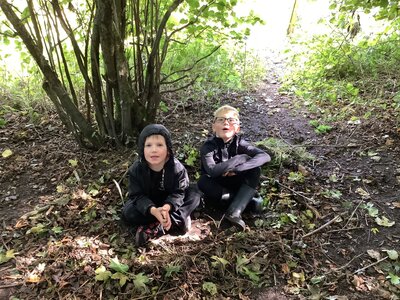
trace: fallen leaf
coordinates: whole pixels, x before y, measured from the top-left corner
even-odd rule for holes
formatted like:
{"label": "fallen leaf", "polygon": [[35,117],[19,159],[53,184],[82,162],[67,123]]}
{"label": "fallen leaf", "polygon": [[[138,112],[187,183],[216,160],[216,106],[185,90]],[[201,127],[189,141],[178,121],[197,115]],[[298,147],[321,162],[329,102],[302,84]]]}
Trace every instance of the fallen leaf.
{"label": "fallen leaf", "polygon": [[305,168],[307,167],[303,167],[305,166],[299,164],[298,166],[298,170],[302,175],[306,177],[309,176],[310,172]]}
{"label": "fallen leaf", "polygon": [[29,283],[36,283],[40,282],[40,276],[37,274],[30,274],[27,276],[25,281]]}
{"label": "fallen leaf", "polygon": [[78,163],[78,162],[79,161],[70,159],[71,160],[68,160],[69,163],[72,167],[76,167]]}
{"label": "fallen leaf", "polygon": [[2,156],[4,158],[6,158],[12,155],[14,153],[9,149],[7,149],[3,151]]}
{"label": "fallen leaf", "polygon": [[395,221],[390,221],[389,219],[384,216],[382,218],[378,217],[375,218],[375,221],[378,225],[386,227],[392,227],[395,223]]}
{"label": "fallen leaf", "polygon": [[352,282],[354,286],[355,286],[357,290],[362,290],[362,288],[360,287],[362,287],[364,283],[364,279],[362,277],[355,275],[353,276],[353,280]]}
{"label": "fallen leaf", "polygon": [[381,157],[379,156],[372,156],[371,159],[376,162],[379,162],[381,159]]}
{"label": "fallen leaf", "polygon": [[0,252],[0,264],[7,262],[12,259],[15,258],[14,250],[12,249],[11,249],[6,252],[7,253]]}
{"label": "fallen leaf", "polygon": [[288,264],[284,263],[281,265],[282,271],[284,274],[289,274],[290,270]]}
{"label": "fallen leaf", "polygon": [[372,258],[376,260],[379,260],[381,257],[380,253],[378,251],[372,250],[367,250],[368,255]]}
{"label": "fallen leaf", "polygon": [[387,139],[385,143],[386,146],[390,146],[393,145],[394,141],[393,139]]}
{"label": "fallen leaf", "polygon": [[354,191],[362,197],[362,199],[368,199],[370,198],[370,194],[366,191],[361,188],[358,188]]}

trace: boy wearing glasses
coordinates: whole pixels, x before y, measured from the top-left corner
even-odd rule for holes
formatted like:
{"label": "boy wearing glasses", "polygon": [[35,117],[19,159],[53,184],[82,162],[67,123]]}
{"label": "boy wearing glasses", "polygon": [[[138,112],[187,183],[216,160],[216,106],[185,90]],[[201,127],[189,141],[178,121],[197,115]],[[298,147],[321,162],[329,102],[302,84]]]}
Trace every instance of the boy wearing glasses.
{"label": "boy wearing glasses", "polygon": [[207,139],[200,149],[201,163],[201,176],[198,182],[199,189],[204,193],[206,204],[222,207],[226,209],[225,218],[243,231],[246,225],[242,219],[241,215],[247,206],[258,212],[262,211],[262,204],[255,196],[261,173],[260,167],[271,160],[270,156],[262,150],[252,145],[244,139],[238,134],[240,130],[239,111],[233,107],[225,104],[214,112],[214,120],[212,126],[214,134],[211,138]]}

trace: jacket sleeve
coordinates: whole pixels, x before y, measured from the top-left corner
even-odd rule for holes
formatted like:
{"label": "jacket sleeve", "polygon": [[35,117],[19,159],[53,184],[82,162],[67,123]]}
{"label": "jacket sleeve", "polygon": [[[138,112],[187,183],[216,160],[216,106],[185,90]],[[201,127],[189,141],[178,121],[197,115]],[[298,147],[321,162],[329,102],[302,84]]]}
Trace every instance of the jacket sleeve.
{"label": "jacket sleeve", "polygon": [[244,153],[248,155],[249,159],[234,168],[232,171],[236,172],[240,172],[259,167],[263,165],[271,160],[271,158],[267,153],[260,149],[252,145],[248,142],[244,140],[241,140],[239,144],[238,151],[238,153]]}
{"label": "jacket sleeve", "polygon": [[221,176],[228,171],[231,171],[247,161],[250,157],[246,154],[240,154],[233,157],[226,161],[217,164],[214,159],[214,152],[216,149],[212,143],[206,143],[200,148],[201,162],[203,167],[206,173],[213,178]]}
{"label": "jacket sleeve", "polygon": [[144,215],[147,215],[149,210],[151,206],[155,206],[154,202],[146,196],[144,188],[142,185],[144,175],[142,169],[137,161],[130,168],[128,174],[129,178],[128,197],[129,200],[136,204],[137,209]]}
{"label": "jacket sleeve", "polygon": [[174,170],[173,191],[166,197],[165,203],[171,204],[171,211],[175,211],[184,204],[185,192],[189,185],[189,178],[187,172],[185,168],[178,160],[174,159]]}

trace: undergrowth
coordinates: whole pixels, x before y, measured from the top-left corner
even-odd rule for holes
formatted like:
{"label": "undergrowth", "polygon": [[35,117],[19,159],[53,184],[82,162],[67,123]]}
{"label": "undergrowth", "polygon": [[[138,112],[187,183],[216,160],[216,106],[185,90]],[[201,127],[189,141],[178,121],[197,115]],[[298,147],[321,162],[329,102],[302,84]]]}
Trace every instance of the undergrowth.
{"label": "undergrowth", "polygon": [[297,96],[310,111],[319,114],[321,119],[327,122],[333,122],[339,120],[366,119],[374,115],[379,115],[384,111],[392,113],[398,118],[400,105],[400,94],[398,82],[400,78],[398,67],[400,59],[400,50],[398,46],[400,37],[396,31],[392,33],[382,33],[372,37],[364,37],[355,42],[344,32],[339,31],[314,37],[310,40],[305,42],[294,42],[299,50],[290,52],[291,59],[289,65],[289,70],[282,86],[282,90]]}
{"label": "undergrowth", "polygon": [[315,157],[311,153],[307,152],[306,148],[304,147],[289,144],[284,141],[280,139],[272,138],[268,138],[263,140],[256,143],[257,146],[265,150],[271,155],[272,161],[267,165],[272,168],[279,167],[282,165],[289,165],[295,162],[300,163],[310,161],[314,161]]}

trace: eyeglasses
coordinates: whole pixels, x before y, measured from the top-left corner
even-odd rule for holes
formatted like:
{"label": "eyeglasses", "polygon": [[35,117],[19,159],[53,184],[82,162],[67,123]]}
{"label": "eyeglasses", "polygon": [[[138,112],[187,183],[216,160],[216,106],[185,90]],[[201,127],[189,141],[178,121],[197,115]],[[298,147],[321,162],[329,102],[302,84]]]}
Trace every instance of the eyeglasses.
{"label": "eyeglasses", "polygon": [[220,117],[216,117],[214,121],[216,123],[222,124],[226,122],[224,121],[228,121],[228,123],[232,125],[234,124],[238,124],[239,122],[240,121],[236,118],[228,118]]}

